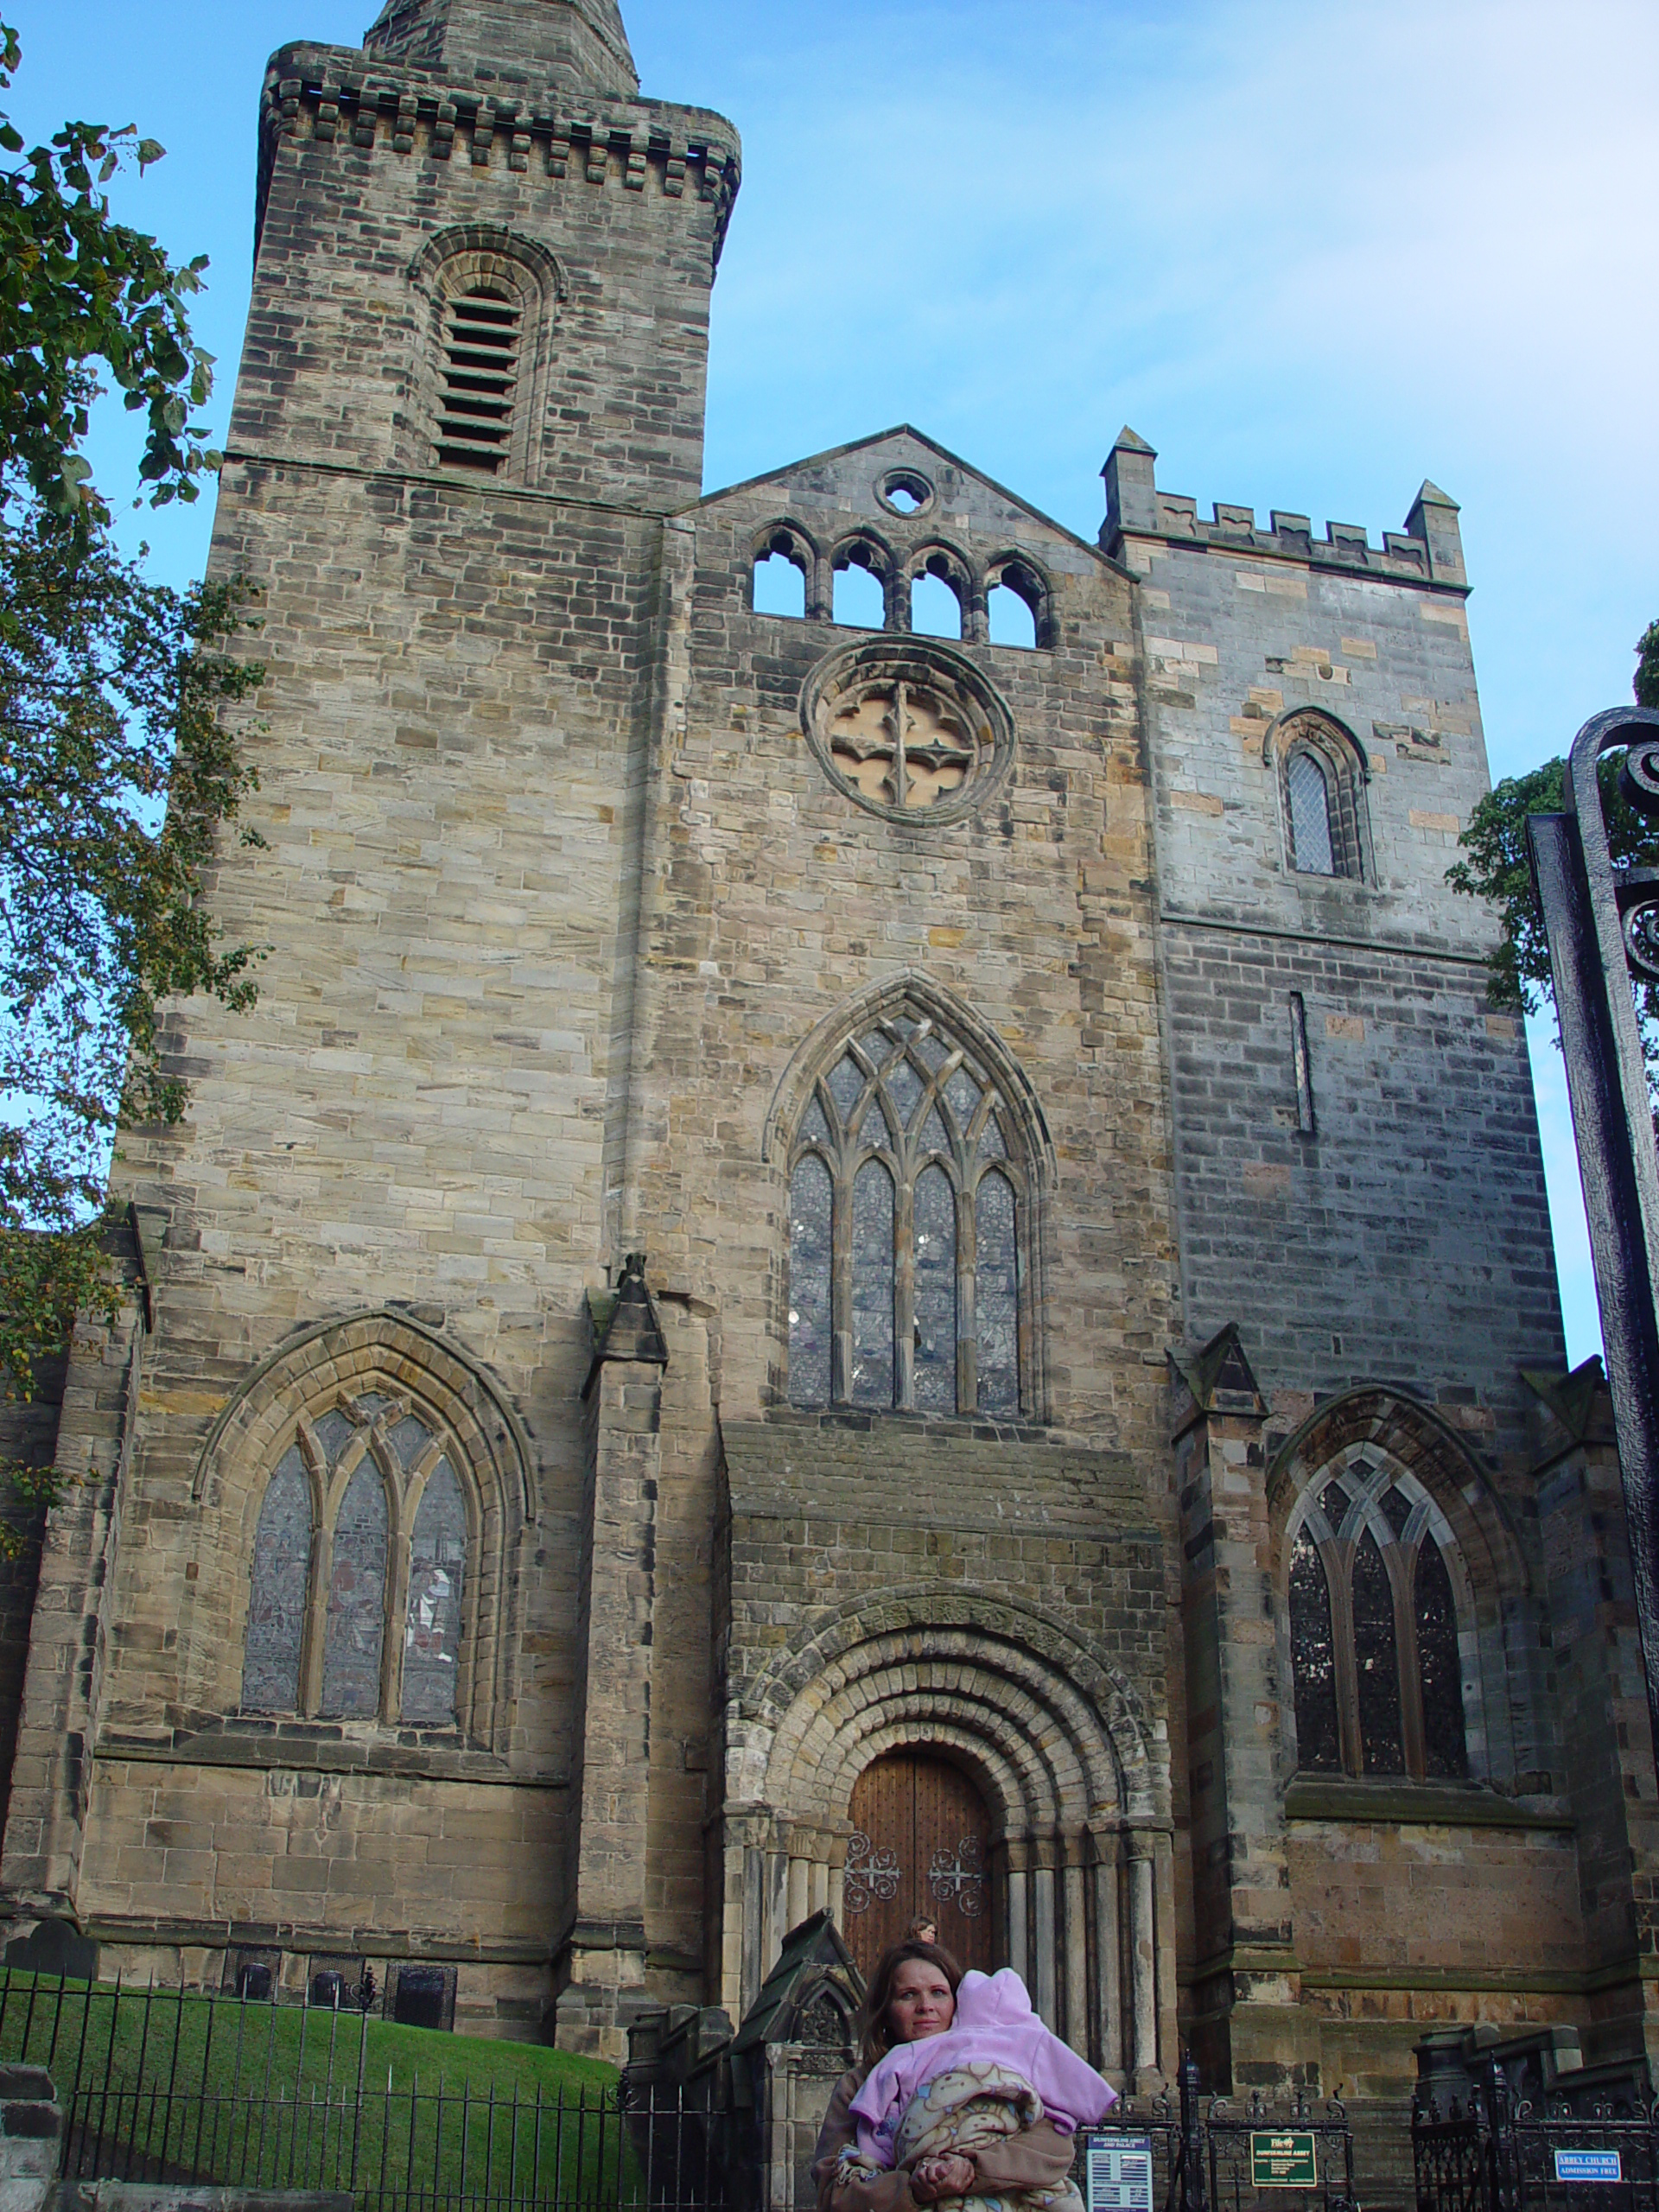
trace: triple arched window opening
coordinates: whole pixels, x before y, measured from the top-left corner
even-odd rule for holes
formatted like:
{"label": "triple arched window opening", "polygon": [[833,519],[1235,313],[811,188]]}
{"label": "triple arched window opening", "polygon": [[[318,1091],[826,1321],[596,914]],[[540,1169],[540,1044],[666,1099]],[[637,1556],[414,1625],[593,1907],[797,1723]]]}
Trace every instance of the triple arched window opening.
{"label": "triple arched window opening", "polygon": [[473,1516],[452,1446],[419,1414],[378,1393],[297,1421],[264,1490],[253,1541],[240,1705],[245,1712],[453,1728],[462,1709],[472,1600]]}
{"label": "triple arched window opening", "polygon": [[874,1021],[851,1039],[814,1086],[790,1154],[789,1395],[791,1404],[1019,1416],[1022,1404],[1031,1182],[1015,1112],[982,1058],[928,1015],[899,1013]]}
{"label": "triple arched window opening", "polygon": [[1454,1580],[1462,1571],[1450,1529],[1429,1494],[1409,1473],[1361,1462],[1313,1479],[1293,1522],[1288,1564],[1288,1625],[1298,1769],[1313,1773],[1459,1782],[1470,1774],[1462,1650]]}
{"label": "triple arched window opening", "polygon": [[860,532],[826,553],[799,524],[785,522],[766,526],[754,544],[751,604],[756,612],[871,631],[887,631],[1033,650],[1052,644],[1053,613],[1052,589],[1034,562],[1023,555],[1002,554],[981,567],[950,546],[934,544],[900,559],[875,535]]}

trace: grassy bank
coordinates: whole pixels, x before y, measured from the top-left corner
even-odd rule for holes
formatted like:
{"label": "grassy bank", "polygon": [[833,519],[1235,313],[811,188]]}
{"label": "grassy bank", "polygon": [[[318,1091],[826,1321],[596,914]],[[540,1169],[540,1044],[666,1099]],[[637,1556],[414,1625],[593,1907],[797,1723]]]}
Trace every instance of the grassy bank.
{"label": "grassy bank", "polygon": [[544,2048],[446,2035],[331,2012],[157,1992],[149,1994],[13,1974],[0,1978],[0,2059],[42,2065],[52,2075],[73,2130],[70,2171],[234,2182],[241,2186],[337,2188],[576,2198],[613,2204],[631,2195],[634,2165],[614,2104],[615,2068]]}

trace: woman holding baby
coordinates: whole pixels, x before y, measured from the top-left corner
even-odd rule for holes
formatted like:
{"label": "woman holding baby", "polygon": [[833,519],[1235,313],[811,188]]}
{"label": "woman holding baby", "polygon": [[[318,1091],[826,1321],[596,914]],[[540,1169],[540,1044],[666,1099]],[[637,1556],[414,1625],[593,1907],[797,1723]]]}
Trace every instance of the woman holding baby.
{"label": "woman holding baby", "polygon": [[912,2212],[912,2208],[993,2196],[1025,2212],[1082,2212],[1070,2177],[1077,2127],[1097,2124],[1116,2101],[1114,2091],[1036,2018],[1022,1982],[1011,1972],[963,1974],[950,1954],[931,1941],[906,1940],[884,1954],[870,1982],[861,2013],[861,2062],[836,2084],[820,2137],[814,2164],[821,2212]]}

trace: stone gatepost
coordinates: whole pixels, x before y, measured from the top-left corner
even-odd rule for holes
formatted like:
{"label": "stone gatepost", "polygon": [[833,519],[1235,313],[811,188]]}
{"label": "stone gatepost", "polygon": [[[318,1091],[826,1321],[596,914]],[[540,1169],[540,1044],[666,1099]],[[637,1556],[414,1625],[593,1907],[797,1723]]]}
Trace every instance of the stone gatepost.
{"label": "stone gatepost", "polygon": [[646,2003],[645,1882],[657,1506],[661,1465],[661,1386],[669,1351],[644,1277],[645,1255],[632,1255],[613,1296],[589,1301],[595,1343],[585,1397],[587,1466],[578,1639],[583,1673],[578,1723],[571,1893],[575,1907],[556,1959],[556,2030],[558,2046],[620,2061],[626,2056],[627,2021]]}
{"label": "stone gatepost", "polygon": [[1172,1442],[1175,1451],[1183,1551],[1183,1611],[1190,1719],[1188,1740],[1196,1951],[1189,2037],[1209,2088],[1236,2090],[1319,2082],[1317,2028],[1301,2012],[1283,1808],[1281,1734],[1272,1547],[1262,1435],[1268,1411],[1234,1325],[1230,1324],[1196,1354],[1172,1356]]}

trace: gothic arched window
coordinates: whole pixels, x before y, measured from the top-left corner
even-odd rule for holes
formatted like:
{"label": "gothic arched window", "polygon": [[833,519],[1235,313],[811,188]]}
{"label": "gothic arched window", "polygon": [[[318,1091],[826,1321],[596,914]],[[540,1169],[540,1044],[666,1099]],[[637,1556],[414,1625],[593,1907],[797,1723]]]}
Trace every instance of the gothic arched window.
{"label": "gothic arched window", "polygon": [[1278,731],[1275,750],[1279,762],[1287,861],[1297,874],[1361,880],[1367,878],[1364,766],[1357,747],[1346,733],[1325,715],[1310,711],[1292,715]]}
{"label": "gothic arched window", "polygon": [[1015,1115],[981,1059],[931,1017],[903,1012],[878,1020],[849,1042],[809,1099],[791,1156],[790,1402],[804,1407],[844,1402],[877,1408],[1018,1416],[1023,1404],[1021,1326],[1030,1190]]}
{"label": "gothic arched window", "polygon": [[1376,1467],[1363,1459],[1316,1478],[1305,1492],[1290,1545],[1287,1608],[1299,1769],[1302,1771],[1404,1777],[1415,1780],[1461,1780],[1469,1775],[1463,1663],[1452,1568],[1457,1558],[1449,1529],[1427,1492],[1404,1471]]}
{"label": "gothic arched window", "polygon": [[296,1421],[262,1500],[254,1535],[241,1695],[242,1710],[454,1727],[461,1713],[470,1626],[467,1612],[471,1527],[467,1500],[445,1440],[420,1413],[375,1392]]}

